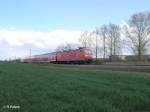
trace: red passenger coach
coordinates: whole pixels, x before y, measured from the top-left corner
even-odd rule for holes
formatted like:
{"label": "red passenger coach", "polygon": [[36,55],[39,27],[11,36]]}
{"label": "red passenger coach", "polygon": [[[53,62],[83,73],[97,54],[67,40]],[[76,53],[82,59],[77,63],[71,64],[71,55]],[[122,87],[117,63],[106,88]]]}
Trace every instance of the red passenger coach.
{"label": "red passenger coach", "polygon": [[46,62],[53,63],[90,63],[92,60],[93,56],[89,48],[83,47],[80,48],[75,50],[64,51],[62,52],[56,52],[44,54],[32,56],[24,59],[23,58],[22,62],[31,63],[37,62],[42,63]]}

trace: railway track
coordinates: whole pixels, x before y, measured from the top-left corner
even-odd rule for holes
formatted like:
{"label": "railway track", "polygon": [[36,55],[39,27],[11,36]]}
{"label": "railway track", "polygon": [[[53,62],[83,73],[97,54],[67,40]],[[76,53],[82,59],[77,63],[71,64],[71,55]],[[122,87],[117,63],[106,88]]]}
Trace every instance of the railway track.
{"label": "railway track", "polygon": [[150,64],[103,64],[101,65],[61,65],[65,67],[66,67],[70,68],[68,67],[81,68],[95,69],[104,70],[108,70],[123,71],[127,71],[142,72],[150,72]]}

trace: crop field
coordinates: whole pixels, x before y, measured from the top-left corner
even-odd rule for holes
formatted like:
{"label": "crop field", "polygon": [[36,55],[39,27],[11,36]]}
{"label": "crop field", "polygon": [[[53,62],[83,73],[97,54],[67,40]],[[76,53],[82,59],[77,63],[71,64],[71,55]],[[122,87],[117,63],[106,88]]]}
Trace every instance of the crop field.
{"label": "crop field", "polygon": [[51,65],[46,65],[26,64],[0,63],[0,112],[150,112],[150,73],[132,72],[111,71],[107,70],[89,69],[83,68],[68,68],[63,66]]}

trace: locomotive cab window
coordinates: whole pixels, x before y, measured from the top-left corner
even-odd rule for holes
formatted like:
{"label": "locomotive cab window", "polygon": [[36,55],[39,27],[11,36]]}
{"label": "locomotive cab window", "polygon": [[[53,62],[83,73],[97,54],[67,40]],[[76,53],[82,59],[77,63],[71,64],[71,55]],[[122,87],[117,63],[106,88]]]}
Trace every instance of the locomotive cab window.
{"label": "locomotive cab window", "polygon": [[84,52],[87,54],[92,54],[91,50],[85,50]]}

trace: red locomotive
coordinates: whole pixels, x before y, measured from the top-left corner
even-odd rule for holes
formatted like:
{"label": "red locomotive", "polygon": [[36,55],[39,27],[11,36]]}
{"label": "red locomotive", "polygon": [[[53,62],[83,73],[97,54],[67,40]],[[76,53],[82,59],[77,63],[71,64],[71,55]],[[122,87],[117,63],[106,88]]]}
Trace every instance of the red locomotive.
{"label": "red locomotive", "polygon": [[44,54],[31,56],[21,60],[22,62],[27,63],[37,63],[35,62],[42,63],[90,63],[92,60],[93,56],[89,48],[83,47],[78,48],[80,49],[67,51],[60,52],[56,52]]}

